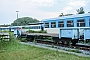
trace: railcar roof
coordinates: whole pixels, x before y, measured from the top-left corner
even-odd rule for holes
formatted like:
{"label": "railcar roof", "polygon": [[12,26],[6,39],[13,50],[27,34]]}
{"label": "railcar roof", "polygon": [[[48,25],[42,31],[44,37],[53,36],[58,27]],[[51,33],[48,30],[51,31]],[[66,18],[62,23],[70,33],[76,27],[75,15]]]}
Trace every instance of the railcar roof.
{"label": "railcar roof", "polygon": [[34,23],[30,23],[27,25],[36,25],[43,24],[43,22],[38,22]]}
{"label": "railcar roof", "polygon": [[80,14],[67,16],[59,17],[54,18],[44,19],[41,21],[53,20],[59,20],[62,19],[60,20],[67,19],[72,18],[70,19],[75,18],[83,17],[90,16],[90,13],[86,13],[88,14]]}
{"label": "railcar roof", "polygon": [[7,26],[10,27],[24,27],[22,26]]}
{"label": "railcar roof", "polygon": [[65,27],[63,28],[59,28],[62,29],[90,29],[90,27]]}
{"label": "railcar roof", "polygon": [[0,27],[1,28],[10,28],[8,27]]}

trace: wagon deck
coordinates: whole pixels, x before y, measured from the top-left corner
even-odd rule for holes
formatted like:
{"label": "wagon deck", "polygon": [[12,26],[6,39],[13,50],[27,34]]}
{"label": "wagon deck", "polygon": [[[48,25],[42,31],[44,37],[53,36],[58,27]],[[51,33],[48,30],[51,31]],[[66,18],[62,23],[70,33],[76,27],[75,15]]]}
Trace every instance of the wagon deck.
{"label": "wagon deck", "polygon": [[50,36],[55,37],[59,37],[59,34],[49,33],[24,33],[22,34],[28,35],[32,35],[43,36]]}

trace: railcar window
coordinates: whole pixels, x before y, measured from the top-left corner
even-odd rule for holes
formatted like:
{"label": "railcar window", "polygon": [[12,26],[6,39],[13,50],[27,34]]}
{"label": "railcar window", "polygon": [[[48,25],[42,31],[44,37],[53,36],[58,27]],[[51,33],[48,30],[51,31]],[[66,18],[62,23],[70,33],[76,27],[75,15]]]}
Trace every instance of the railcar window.
{"label": "railcar window", "polygon": [[30,28],[33,29],[33,27]]}
{"label": "railcar window", "polygon": [[32,28],[35,29],[35,27]]}
{"label": "railcar window", "polygon": [[73,20],[69,20],[68,22],[67,20],[67,27],[74,27],[74,23]]}
{"label": "railcar window", "polygon": [[90,25],[90,17],[89,19],[89,27]]}
{"label": "railcar window", "polygon": [[38,26],[38,29],[40,29],[40,26]]}
{"label": "railcar window", "polygon": [[34,29],[36,29],[36,26],[34,26]]}
{"label": "railcar window", "polygon": [[51,22],[51,28],[56,28],[56,22]]}
{"label": "railcar window", "polygon": [[32,27],[29,28],[32,29]]}
{"label": "railcar window", "polygon": [[35,29],[35,27],[32,28]]}
{"label": "railcar window", "polygon": [[77,27],[85,27],[85,19],[79,19],[81,20],[77,20]]}
{"label": "railcar window", "polygon": [[37,26],[37,29],[39,29],[39,26]]}
{"label": "railcar window", "polygon": [[45,28],[49,28],[49,23],[45,23]]}
{"label": "railcar window", "polygon": [[33,29],[33,27],[30,28]]}
{"label": "railcar window", "polygon": [[64,22],[63,21],[59,21],[58,23],[58,27],[64,27]]}
{"label": "railcar window", "polygon": [[30,28],[31,30],[31,27]]}
{"label": "railcar window", "polygon": [[36,29],[40,29],[38,27],[38,25]]}
{"label": "railcar window", "polygon": [[35,29],[38,29],[37,25],[36,27],[35,25]]}
{"label": "railcar window", "polygon": [[35,26],[35,30],[36,29],[39,27]]}

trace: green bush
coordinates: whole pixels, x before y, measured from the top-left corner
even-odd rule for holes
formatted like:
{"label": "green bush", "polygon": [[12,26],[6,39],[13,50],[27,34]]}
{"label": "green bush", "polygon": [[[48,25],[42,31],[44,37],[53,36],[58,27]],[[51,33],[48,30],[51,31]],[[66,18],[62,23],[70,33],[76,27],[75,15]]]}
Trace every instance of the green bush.
{"label": "green bush", "polygon": [[0,32],[5,32],[3,33],[8,32],[9,32],[9,30],[0,30]]}
{"label": "green bush", "polygon": [[48,37],[48,40],[52,40],[52,37]]}
{"label": "green bush", "polygon": [[4,40],[6,39],[1,38],[0,41],[0,50],[5,50],[6,47],[8,47],[8,45],[11,46],[17,42],[17,39],[15,38],[13,33],[11,32],[7,32],[9,33],[9,37],[10,37],[8,41]]}
{"label": "green bush", "polygon": [[34,39],[33,41],[35,45],[37,43],[38,42]]}
{"label": "green bush", "polygon": [[81,51],[77,50],[70,50],[68,51],[79,53],[81,53]]}
{"label": "green bush", "polygon": [[39,31],[29,30],[29,33],[47,33],[47,31],[46,30],[42,31],[41,30]]}
{"label": "green bush", "polygon": [[54,48],[54,44],[53,43],[51,47]]}
{"label": "green bush", "polygon": [[26,38],[21,38],[21,40],[19,41],[23,42],[27,42]]}

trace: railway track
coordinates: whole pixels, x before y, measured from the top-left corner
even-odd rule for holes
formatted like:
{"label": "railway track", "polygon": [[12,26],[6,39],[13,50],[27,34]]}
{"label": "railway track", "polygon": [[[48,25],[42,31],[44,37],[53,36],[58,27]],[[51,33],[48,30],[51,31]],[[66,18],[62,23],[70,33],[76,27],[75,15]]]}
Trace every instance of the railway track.
{"label": "railway track", "polygon": [[[38,39],[35,41],[38,43],[45,44],[58,46],[65,47],[76,48],[77,49],[90,51],[90,45],[78,44],[74,45],[70,44],[72,45],[70,46],[66,44],[58,43],[54,43],[54,42],[50,40],[46,40]],[[33,42],[32,40],[31,42]]]}
{"label": "railway track", "polygon": [[75,47],[82,50],[86,50],[90,51],[90,45],[82,44],[77,44],[73,46]]}

